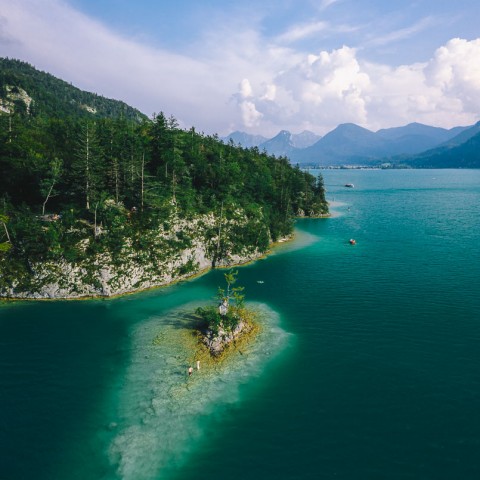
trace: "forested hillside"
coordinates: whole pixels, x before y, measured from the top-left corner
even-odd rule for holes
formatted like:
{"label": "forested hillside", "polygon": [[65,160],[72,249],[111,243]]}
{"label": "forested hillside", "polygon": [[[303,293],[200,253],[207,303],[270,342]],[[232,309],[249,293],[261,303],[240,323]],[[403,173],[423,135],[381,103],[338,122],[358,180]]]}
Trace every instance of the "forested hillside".
{"label": "forested hillside", "polygon": [[73,117],[94,118],[122,118],[139,122],[148,118],[144,114],[123,102],[106,98],[96,94],[83,91],[62,80],[57,78],[50,74],[39,71],[27,63],[12,59],[0,58],[0,111],[6,113],[15,110],[17,114],[27,113],[31,116],[45,116],[61,118]]}
{"label": "forested hillside", "polygon": [[458,145],[445,146],[427,151],[416,157],[412,157],[404,160],[405,163],[416,168],[480,168],[480,133],[477,134],[467,139],[465,142]]}
{"label": "forested hillside", "polygon": [[[20,62],[1,61],[2,111],[0,115],[0,217],[2,254],[0,288],[11,293],[39,288],[31,283],[33,278],[38,278],[37,265],[47,262],[60,262],[82,266],[86,279],[94,283],[102,254],[112,265],[125,263],[125,257],[154,265],[161,263],[154,255],[178,255],[192,243],[193,229],[186,235],[178,225],[191,225],[202,216],[210,219],[210,231],[204,234],[211,240],[206,249],[214,265],[247,247],[265,251],[270,241],[292,232],[294,215],[321,215],[328,211],[324,196],[323,181],[291,166],[286,158],[275,158],[259,151],[222,143],[217,137],[180,129],[174,118],[167,118],[161,113],[149,120],[125,104],[86,93]],[[162,231],[164,245],[159,246],[159,237],[151,233]],[[84,105],[95,108],[95,113],[85,110]],[[62,85],[66,88],[64,97],[59,93]],[[194,261],[188,267],[195,272]]]}

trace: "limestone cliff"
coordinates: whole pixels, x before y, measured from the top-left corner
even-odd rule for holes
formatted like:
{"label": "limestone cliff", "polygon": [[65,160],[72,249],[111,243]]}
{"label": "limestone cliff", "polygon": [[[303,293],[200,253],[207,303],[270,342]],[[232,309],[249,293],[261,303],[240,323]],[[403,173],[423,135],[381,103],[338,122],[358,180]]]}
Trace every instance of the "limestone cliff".
{"label": "limestone cliff", "polygon": [[107,252],[96,255],[76,264],[70,263],[63,258],[53,261],[38,262],[30,265],[30,276],[27,282],[19,280],[0,291],[0,297],[41,299],[90,297],[94,296],[107,297],[164,285],[193,275],[214,266],[226,266],[243,263],[259,257],[264,253],[254,241],[247,244],[235,241],[244,228],[252,231],[252,221],[258,232],[266,228],[259,217],[255,219],[248,218],[240,208],[232,218],[221,221],[212,214],[197,216],[188,220],[171,217],[167,228],[149,232],[149,245],[155,245],[147,250],[140,251],[129,248],[128,241],[123,247],[121,253],[114,256]]}

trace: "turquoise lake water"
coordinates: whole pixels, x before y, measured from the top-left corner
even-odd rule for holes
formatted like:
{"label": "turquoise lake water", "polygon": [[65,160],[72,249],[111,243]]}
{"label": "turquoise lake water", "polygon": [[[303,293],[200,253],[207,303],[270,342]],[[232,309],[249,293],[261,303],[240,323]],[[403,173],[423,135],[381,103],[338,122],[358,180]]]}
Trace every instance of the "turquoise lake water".
{"label": "turquoise lake water", "polygon": [[[189,311],[212,298],[223,279],[223,271],[213,271],[197,279],[169,287],[112,300],[0,303],[0,478],[5,480],[224,479],[480,479],[480,170],[418,170],[388,171],[330,170],[322,171],[334,214],[330,219],[298,221],[296,241],[280,246],[270,257],[239,269],[239,283],[246,287],[247,299],[262,312],[263,330],[258,340],[220,369],[202,369],[189,380],[185,374],[191,353],[182,338],[190,325]],[[347,241],[356,238],[355,247]]]}

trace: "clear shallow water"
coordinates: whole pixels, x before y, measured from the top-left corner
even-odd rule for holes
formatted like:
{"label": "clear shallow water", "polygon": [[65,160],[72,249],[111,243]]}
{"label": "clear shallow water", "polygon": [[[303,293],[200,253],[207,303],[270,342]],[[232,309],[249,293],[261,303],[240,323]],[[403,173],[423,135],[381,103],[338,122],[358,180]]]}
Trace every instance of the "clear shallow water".
{"label": "clear shallow water", "polygon": [[[223,279],[221,270],[184,284],[110,301],[9,304],[0,309],[0,457],[2,478],[70,479],[171,478],[178,480],[221,478],[236,479],[332,479],[425,479],[480,478],[480,419],[477,412],[480,399],[480,212],[480,171],[323,171],[329,199],[338,203],[335,219],[299,221],[297,242],[283,245],[271,257],[240,269],[240,282],[246,286],[248,298],[262,306],[268,320],[261,341],[220,372],[203,371],[190,382],[183,376],[191,354],[181,335],[187,325],[184,313],[212,296]],[[153,346],[152,341],[158,334],[164,340]],[[355,189],[344,189],[344,183],[355,183]],[[358,243],[353,247],[347,243],[352,236]]]}

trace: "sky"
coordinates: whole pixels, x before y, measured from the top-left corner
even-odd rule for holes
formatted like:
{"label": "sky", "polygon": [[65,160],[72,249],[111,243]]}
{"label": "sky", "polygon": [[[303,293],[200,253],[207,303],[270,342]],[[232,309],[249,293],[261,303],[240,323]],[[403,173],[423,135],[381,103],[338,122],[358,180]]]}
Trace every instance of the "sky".
{"label": "sky", "polygon": [[271,137],[283,129],[296,133],[307,130],[323,135],[342,123],[354,123],[374,131],[415,122],[447,128],[471,125],[480,120],[480,10],[477,0],[68,0],[0,0],[0,56],[23,60],[82,89],[124,101],[150,116],[161,111],[176,118],[182,127],[222,136],[237,130]]}

